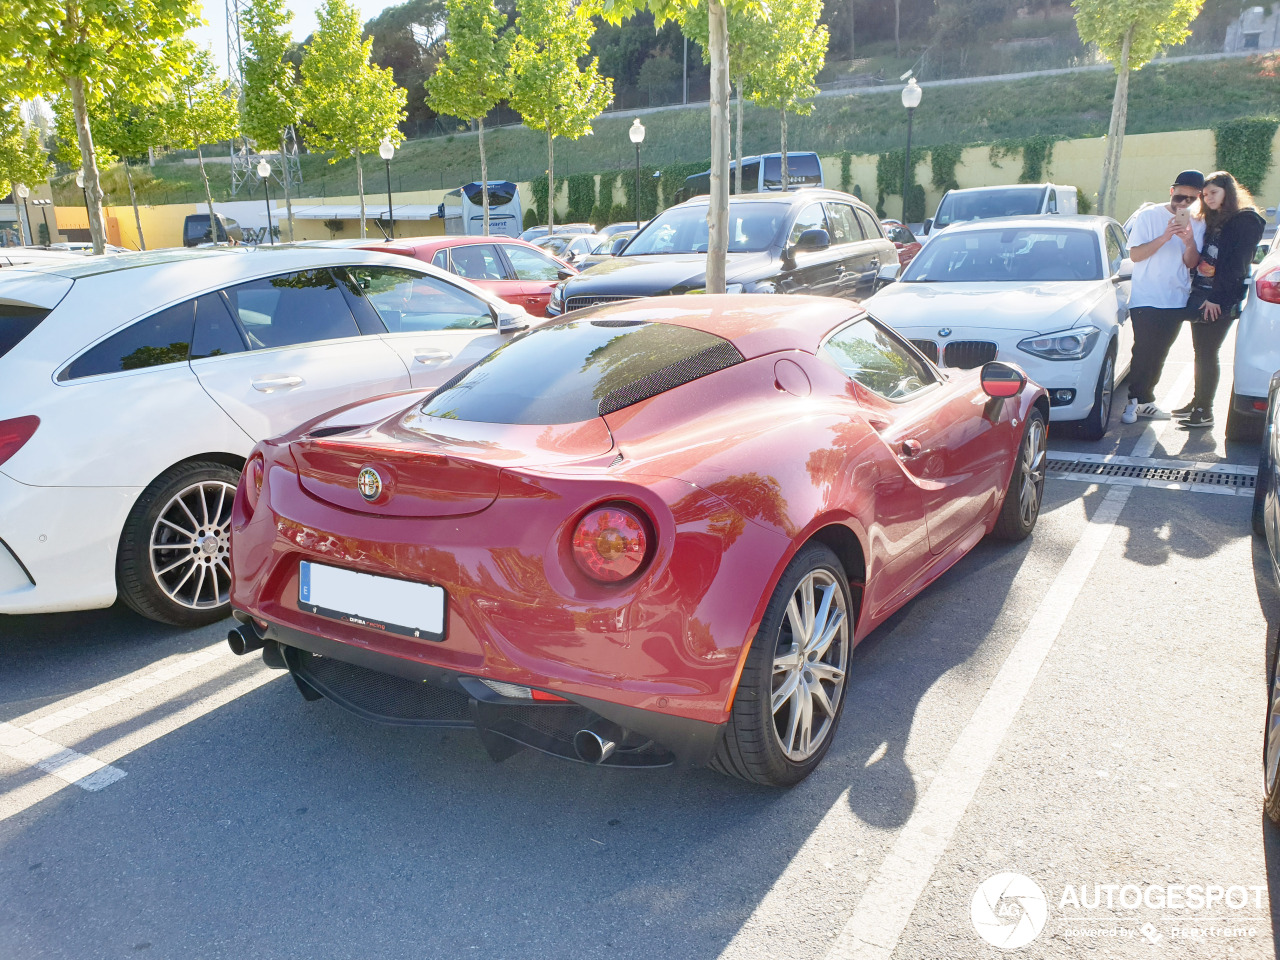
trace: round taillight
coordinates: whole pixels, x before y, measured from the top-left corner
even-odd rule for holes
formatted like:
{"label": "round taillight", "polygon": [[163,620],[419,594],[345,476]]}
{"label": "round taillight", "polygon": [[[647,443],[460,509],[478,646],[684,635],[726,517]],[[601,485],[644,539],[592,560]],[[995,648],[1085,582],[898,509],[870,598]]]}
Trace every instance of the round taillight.
{"label": "round taillight", "polygon": [[255,511],[261,492],[264,476],[264,461],[261,454],[255,454],[249,461],[245,468],[244,475],[246,502],[250,515]]}
{"label": "round taillight", "polygon": [[594,580],[609,583],[622,581],[637,572],[645,561],[648,551],[648,537],[645,524],[636,512],[624,507],[612,505],[591,510],[580,521],[574,533],[572,543],[574,559],[583,572]]}

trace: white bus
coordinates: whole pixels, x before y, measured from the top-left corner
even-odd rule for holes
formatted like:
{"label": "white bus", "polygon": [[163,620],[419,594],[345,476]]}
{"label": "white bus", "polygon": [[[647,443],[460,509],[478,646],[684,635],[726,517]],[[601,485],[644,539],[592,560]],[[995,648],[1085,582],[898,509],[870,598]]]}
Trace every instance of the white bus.
{"label": "white bus", "polygon": [[[465,185],[446,194],[444,202],[440,204],[438,214],[445,222],[445,235],[483,235],[483,210],[482,183],[477,181]],[[508,181],[488,181],[490,224],[490,235],[519,237],[523,229],[520,197],[516,184]]]}

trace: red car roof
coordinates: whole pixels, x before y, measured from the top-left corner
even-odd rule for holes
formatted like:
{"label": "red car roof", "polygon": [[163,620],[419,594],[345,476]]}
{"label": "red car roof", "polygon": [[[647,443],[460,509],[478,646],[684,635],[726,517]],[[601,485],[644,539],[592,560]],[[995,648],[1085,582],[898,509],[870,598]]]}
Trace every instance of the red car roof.
{"label": "red car roof", "polygon": [[589,317],[571,313],[567,318],[651,321],[684,326],[729,339],[746,359],[784,350],[800,349],[815,354],[822,339],[838,325],[865,312],[861,305],[832,298],[759,294],[713,295],[658,297],[625,302],[591,311]]}

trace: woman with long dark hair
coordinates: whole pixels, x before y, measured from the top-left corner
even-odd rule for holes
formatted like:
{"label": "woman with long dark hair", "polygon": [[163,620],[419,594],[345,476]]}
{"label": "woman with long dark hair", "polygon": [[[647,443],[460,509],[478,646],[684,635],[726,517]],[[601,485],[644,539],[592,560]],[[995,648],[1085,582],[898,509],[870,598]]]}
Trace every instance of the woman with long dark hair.
{"label": "woman with long dark hair", "polygon": [[1252,196],[1229,172],[1220,171],[1207,175],[1200,203],[1206,229],[1199,263],[1192,271],[1192,285],[1188,308],[1192,313],[1192,330],[1195,355],[1195,393],[1190,404],[1172,413],[1189,429],[1213,425],[1212,405],[1220,380],[1219,350],[1229,331],[1247,291],[1246,285],[1255,250],[1265,228],[1265,221],[1254,206]]}

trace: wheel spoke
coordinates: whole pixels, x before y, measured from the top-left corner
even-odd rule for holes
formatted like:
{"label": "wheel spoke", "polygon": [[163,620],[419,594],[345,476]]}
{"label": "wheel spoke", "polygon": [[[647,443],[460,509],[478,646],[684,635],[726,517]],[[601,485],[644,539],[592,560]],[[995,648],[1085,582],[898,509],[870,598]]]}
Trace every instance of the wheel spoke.
{"label": "wheel spoke", "polygon": [[181,495],[174,499],[176,503],[188,517],[193,524],[194,532],[198,532],[200,528],[200,523],[186,504]]}
{"label": "wheel spoke", "polygon": [[813,654],[816,660],[820,660],[825,654],[834,638],[840,631],[845,622],[845,613],[838,608],[831,617],[826,629],[811,647],[809,653]]}
{"label": "wheel spoke", "polygon": [[797,646],[801,646],[806,636],[804,621],[796,596],[794,594],[789,601],[786,611],[786,620],[789,622],[793,640]]}
{"label": "wheel spoke", "polygon": [[193,558],[189,556],[184,556],[162,569],[156,571],[157,576],[161,576],[185,564],[194,562]]}
{"label": "wheel spoke", "polygon": [[826,663],[822,661],[818,661],[810,664],[808,668],[817,680],[822,681],[828,681],[839,686],[843,680],[845,675],[844,671],[838,667]]}
{"label": "wheel spoke", "polygon": [[814,605],[814,588],[813,579],[811,575],[802,580],[800,590],[802,597],[802,612],[804,619],[803,642],[807,642],[813,631],[815,610]]}
{"label": "wheel spoke", "polygon": [[804,650],[805,654],[810,654],[821,642],[827,631],[834,595],[837,589],[833,583],[822,589],[822,597],[814,618],[813,629],[807,638]]}
{"label": "wheel spoke", "polygon": [[801,687],[797,692],[800,703],[800,721],[799,728],[800,740],[799,753],[803,756],[807,756],[812,752],[813,738],[813,699],[807,687]]}
{"label": "wheel spoke", "polygon": [[788,699],[792,697],[800,683],[800,673],[794,670],[788,673],[782,684],[773,693],[771,703],[771,713],[776,714],[784,705]]}
{"label": "wheel spoke", "polygon": [[176,524],[161,516],[159,523],[167,526],[179,532],[190,540],[194,540],[195,536],[194,532]]}
{"label": "wheel spoke", "polygon": [[820,707],[827,718],[834,718],[834,706],[828,696],[826,691],[820,684],[816,682],[808,686],[808,691],[813,701]]}
{"label": "wheel spoke", "polygon": [[200,598],[202,593],[206,577],[206,567],[202,564],[197,564],[199,572],[199,576],[193,596],[193,606],[199,606],[200,602]]}
{"label": "wheel spoke", "polygon": [[801,711],[799,689],[798,685],[789,699],[790,707],[788,730],[784,744],[784,748],[788,754],[794,754],[796,749],[795,743],[801,720]]}

